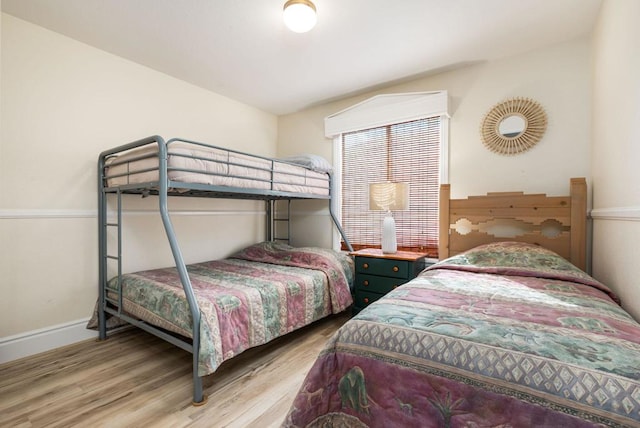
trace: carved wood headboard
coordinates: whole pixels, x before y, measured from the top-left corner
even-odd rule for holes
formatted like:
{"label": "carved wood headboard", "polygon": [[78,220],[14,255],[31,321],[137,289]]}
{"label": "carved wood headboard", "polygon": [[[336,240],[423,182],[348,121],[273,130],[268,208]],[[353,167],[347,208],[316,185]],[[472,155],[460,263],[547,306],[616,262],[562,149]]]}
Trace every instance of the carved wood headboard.
{"label": "carved wood headboard", "polygon": [[450,199],[450,184],[443,184],[440,188],[439,215],[440,220],[439,241],[439,258],[443,259],[482,244],[500,241],[515,241],[536,244],[554,251],[571,262],[582,270],[586,270],[586,194],[587,190],[585,178],[571,178],[570,183],[570,196],[546,196],[546,194],[525,194],[521,192],[509,192],[489,193],[484,196],[471,196],[465,199]]}

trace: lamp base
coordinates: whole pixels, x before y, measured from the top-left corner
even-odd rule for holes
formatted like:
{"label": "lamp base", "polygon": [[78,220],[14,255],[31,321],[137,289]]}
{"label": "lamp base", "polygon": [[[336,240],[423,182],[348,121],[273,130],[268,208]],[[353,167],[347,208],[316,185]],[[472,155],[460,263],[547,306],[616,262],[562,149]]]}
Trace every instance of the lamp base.
{"label": "lamp base", "polygon": [[396,230],[395,221],[390,213],[383,219],[382,230],[382,243],[381,241],[382,252],[386,254],[393,254],[397,252],[397,245]]}

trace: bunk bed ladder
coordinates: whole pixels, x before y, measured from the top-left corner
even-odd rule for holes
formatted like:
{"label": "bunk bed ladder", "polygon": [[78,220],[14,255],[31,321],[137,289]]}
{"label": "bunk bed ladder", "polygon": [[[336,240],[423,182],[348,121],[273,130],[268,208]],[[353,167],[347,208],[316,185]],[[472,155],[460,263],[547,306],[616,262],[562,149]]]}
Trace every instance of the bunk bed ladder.
{"label": "bunk bed ladder", "polygon": [[[99,235],[100,254],[99,269],[100,284],[99,291],[99,308],[98,312],[99,320],[99,338],[102,340],[106,339],[106,314],[105,309],[109,303],[117,308],[118,315],[123,313],[123,298],[120,287],[122,274],[122,194],[119,188],[116,192],[116,219],[110,222],[107,215],[106,192],[102,191],[100,196],[99,223],[100,230]],[[117,287],[108,287],[107,274],[109,266],[109,262],[117,262]],[[115,228],[116,232],[117,250],[115,256],[109,252],[108,237],[108,228]]]}
{"label": "bunk bed ladder", "polygon": [[[266,241],[278,241],[290,244],[290,235],[291,201],[290,199],[282,200],[283,199],[277,200],[272,199],[265,201],[266,205]],[[286,210],[278,209],[277,205],[278,201],[286,201],[287,205]],[[283,237],[283,230],[287,234]],[[280,225],[286,225],[285,227],[281,227]]]}
{"label": "bunk bed ladder", "polygon": [[[106,339],[106,314],[105,310],[109,302],[116,307],[119,314],[123,312],[123,299],[120,290],[120,285],[122,270],[122,194],[119,189],[115,192],[116,196],[116,204],[117,208],[115,220],[109,221],[107,213],[107,193],[101,184],[99,191],[99,207],[98,211],[99,235],[99,300],[98,304],[99,330],[99,338],[102,340]],[[117,271],[118,285],[114,288],[108,288],[107,273],[109,266],[109,262],[117,262]],[[108,236],[108,228],[116,228],[117,251],[115,255],[109,253]],[[102,181],[102,176],[98,178]]]}
{"label": "bunk bed ladder", "polygon": [[[276,217],[273,219],[275,223],[274,234],[274,241],[281,241],[290,244],[290,232],[291,204],[291,200],[286,200],[287,204],[286,211],[282,210],[276,210]],[[286,237],[282,236],[283,231],[286,231]],[[280,225],[286,225],[286,227],[280,227]],[[276,203],[277,206],[277,200]]]}
{"label": "bunk bed ladder", "polygon": [[[108,250],[108,240],[105,240],[104,262],[107,268],[109,260],[117,262],[117,286],[113,288],[108,287],[108,283],[103,283],[105,295],[104,298],[106,303],[110,303],[116,306],[119,314],[123,313],[123,299],[121,291],[122,263],[122,194],[119,188],[116,193],[116,201],[117,210],[115,222],[109,222],[108,217],[104,223],[105,229],[105,236],[106,238],[108,228],[115,228],[117,235],[117,255],[111,255]],[[116,295],[116,299],[109,297],[108,292]]]}

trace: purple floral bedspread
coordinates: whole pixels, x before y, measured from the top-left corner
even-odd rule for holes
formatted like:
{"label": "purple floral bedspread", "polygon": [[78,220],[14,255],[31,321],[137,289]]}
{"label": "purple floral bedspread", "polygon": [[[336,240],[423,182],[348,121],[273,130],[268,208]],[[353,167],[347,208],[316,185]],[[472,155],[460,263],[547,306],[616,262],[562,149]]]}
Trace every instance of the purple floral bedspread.
{"label": "purple floral bedspread", "polygon": [[291,427],[546,427],[640,426],[640,326],[619,306],[610,290],[555,254],[528,244],[500,243],[480,247],[434,265],[413,280],[372,304],[344,325],[326,345],[305,379],[282,426]]}
{"label": "purple floral bedspread", "polygon": [[[353,277],[353,265],[348,255],[323,248],[295,248],[280,243],[264,242],[245,249],[227,259],[189,265],[187,267],[192,285],[201,313],[199,364],[198,370],[200,377],[214,372],[221,363],[249,348],[260,345],[333,313],[340,313],[352,304],[350,289]],[[191,337],[192,319],[176,268],[164,268],[123,275],[122,287],[125,310],[135,316],[160,327]],[[111,289],[118,289],[117,277],[108,282]]]}

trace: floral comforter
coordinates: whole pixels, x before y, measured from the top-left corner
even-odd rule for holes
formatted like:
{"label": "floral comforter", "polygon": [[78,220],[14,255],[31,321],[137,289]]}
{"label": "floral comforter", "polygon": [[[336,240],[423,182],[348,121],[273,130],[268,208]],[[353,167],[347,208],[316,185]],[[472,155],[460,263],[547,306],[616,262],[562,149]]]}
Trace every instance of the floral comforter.
{"label": "floral comforter", "polygon": [[[245,249],[227,259],[189,265],[187,267],[192,285],[201,313],[199,364],[198,370],[200,377],[214,372],[221,363],[249,348],[260,345],[333,313],[339,313],[351,305],[350,285],[353,278],[353,265],[348,255],[321,248],[295,248],[279,243],[264,242]],[[122,286],[124,311],[152,324],[188,337],[192,336],[192,320],[176,267],[139,272],[123,275]],[[117,278],[113,278],[107,286],[117,291],[118,285]]]}
{"label": "floral comforter", "polygon": [[615,303],[615,297],[607,288],[555,254],[538,247],[514,243],[499,243],[476,248],[432,266],[415,279],[372,304],[343,326],[329,342],[306,377],[284,423],[288,427],[550,427],[640,426],[640,326]]}

